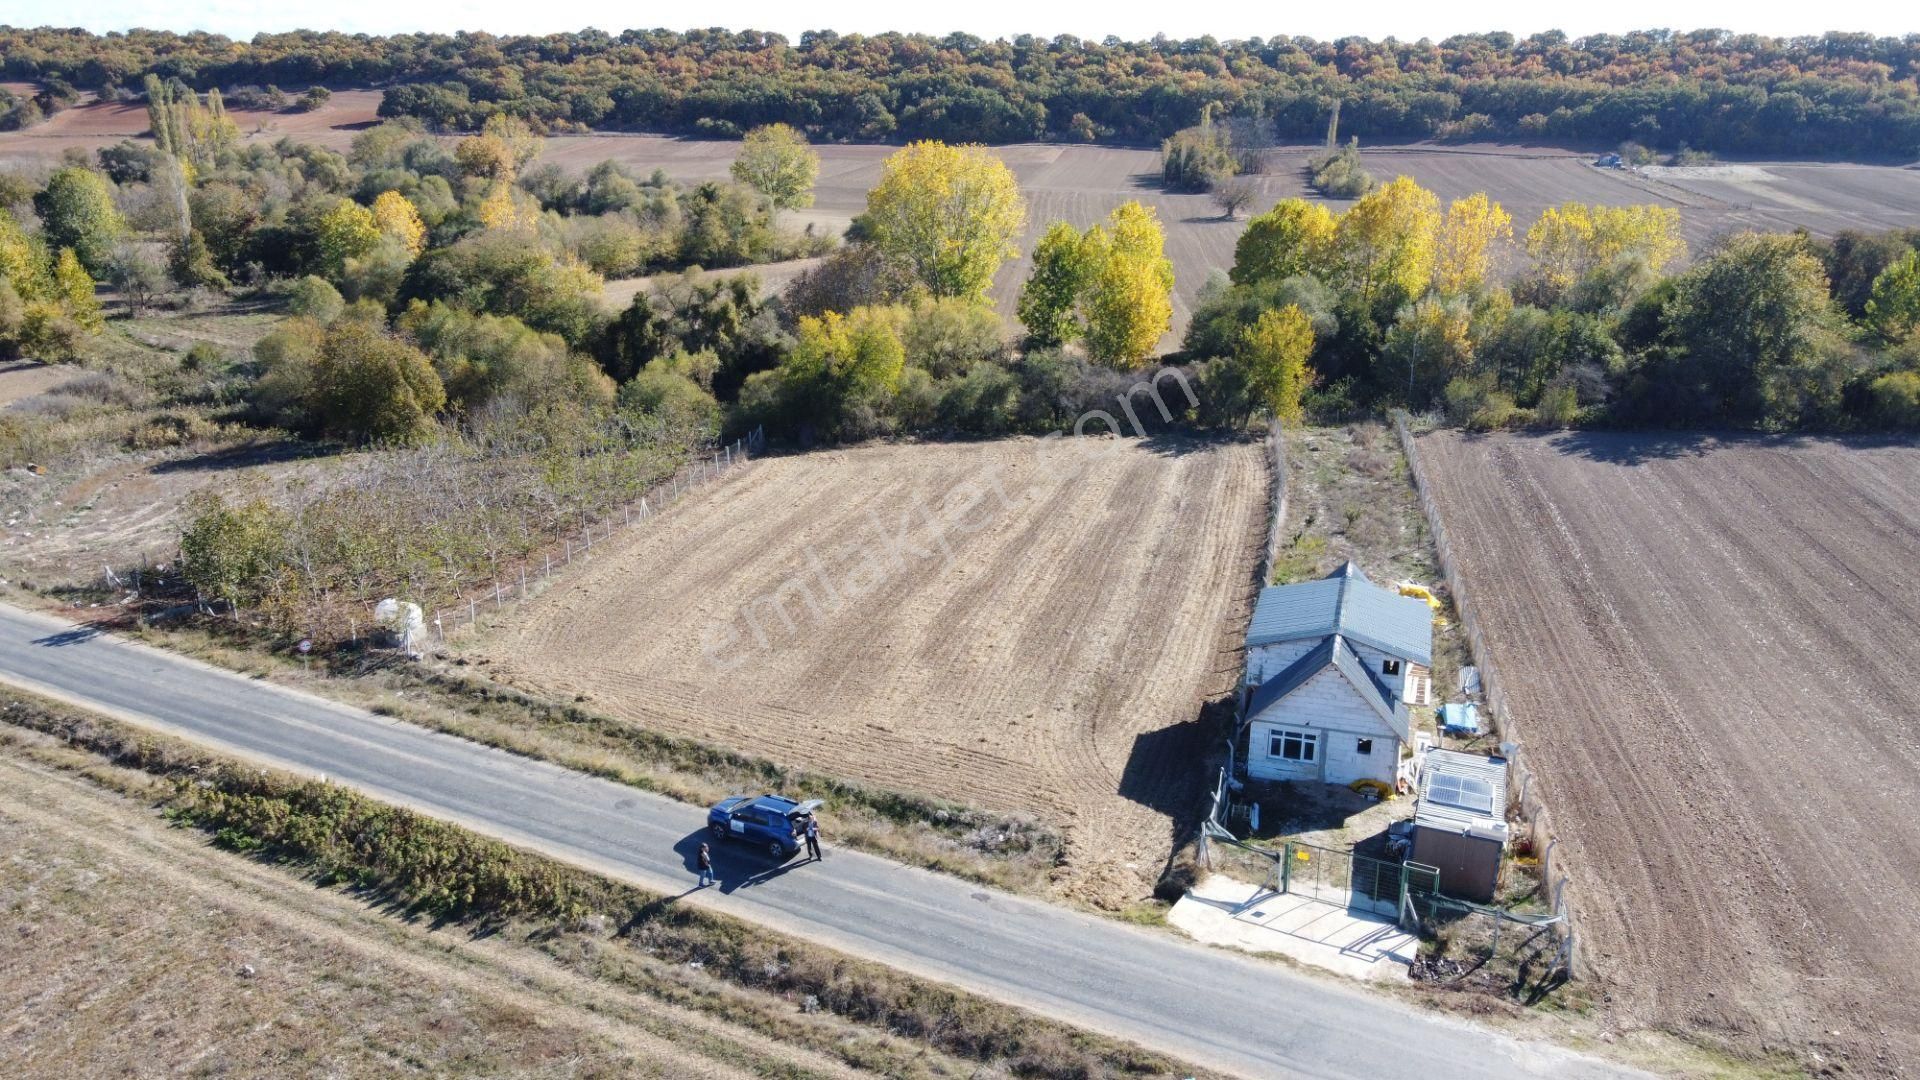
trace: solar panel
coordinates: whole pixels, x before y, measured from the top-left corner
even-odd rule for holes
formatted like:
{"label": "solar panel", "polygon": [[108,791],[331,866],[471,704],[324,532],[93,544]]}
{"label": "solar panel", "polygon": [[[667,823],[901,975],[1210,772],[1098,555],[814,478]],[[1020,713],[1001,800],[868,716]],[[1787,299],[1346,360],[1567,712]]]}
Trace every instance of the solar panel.
{"label": "solar panel", "polygon": [[1486,781],[1479,778],[1443,774],[1432,777],[1427,790],[1427,798],[1435,803],[1474,813],[1491,814],[1493,803],[1492,786]]}

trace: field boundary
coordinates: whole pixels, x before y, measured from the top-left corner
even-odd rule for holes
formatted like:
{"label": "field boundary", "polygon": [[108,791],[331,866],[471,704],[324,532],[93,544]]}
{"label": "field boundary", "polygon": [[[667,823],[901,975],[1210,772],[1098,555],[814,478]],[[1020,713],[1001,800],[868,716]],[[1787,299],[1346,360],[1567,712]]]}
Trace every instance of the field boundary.
{"label": "field boundary", "polygon": [[1561,964],[1570,975],[1576,972],[1578,949],[1573,902],[1569,901],[1570,877],[1559,856],[1548,808],[1524,758],[1520,728],[1508,706],[1503,687],[1453,555],[1448,536],[1416,445],[1407,412],[1397,409],[1392,412],[1393,425],[1407,461],[1421,510],[1427,520],[1436,556],[1479,675],[1482,698],[1492,731],[1500,738],[1502,750],[1509,763],[1507,774],[1510,804],[1518,807],[1525,824],[1525,836],[1539,861],[1541,884],[1546,888],[1552,912],[1560,918],[1555,931],[1560,940]]}
{"label": "field boundary", "polygon": [[1274,565],[1277,559],[1287,512],[1288,497],[1287,460],[1283,425],[1276,421],[1272,422],[1265,443],[1270,474],[1269,489],[1269,520],[1262,555],[1257,569],[1256,592],[1270,584]]}

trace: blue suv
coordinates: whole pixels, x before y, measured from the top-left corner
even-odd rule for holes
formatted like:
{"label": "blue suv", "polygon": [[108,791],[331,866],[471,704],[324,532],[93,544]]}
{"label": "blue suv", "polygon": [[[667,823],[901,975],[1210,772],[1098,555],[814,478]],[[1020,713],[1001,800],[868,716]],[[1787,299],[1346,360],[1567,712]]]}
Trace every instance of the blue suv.
{"label": "blue suv", "polygon": [[800,850],[802,820],[821,804],[820,800],[795,801],[779,796],[734,796],[723,800],[710,808],[708,830],[716,840],[737,839],[758,845],[779,861],[790,858]]}

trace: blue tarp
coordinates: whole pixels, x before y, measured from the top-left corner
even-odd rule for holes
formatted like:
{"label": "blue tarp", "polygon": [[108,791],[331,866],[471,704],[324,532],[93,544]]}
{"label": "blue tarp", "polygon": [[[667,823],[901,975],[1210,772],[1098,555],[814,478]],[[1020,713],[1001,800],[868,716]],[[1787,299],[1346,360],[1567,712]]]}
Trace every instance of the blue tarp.
{"label": "blue tarp", "polygon": [[1442,730],[1451,733],[1479,734],[1480,728],[1476,705],[1472,703],[1450,703],[1442,706],[1440,710],[1440,718]]}

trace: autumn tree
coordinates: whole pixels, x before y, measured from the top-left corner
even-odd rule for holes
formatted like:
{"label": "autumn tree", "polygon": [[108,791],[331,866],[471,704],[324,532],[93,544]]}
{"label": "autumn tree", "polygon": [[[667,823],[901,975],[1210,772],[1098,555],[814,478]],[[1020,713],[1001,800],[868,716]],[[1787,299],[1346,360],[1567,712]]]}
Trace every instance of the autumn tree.
{"label": "autumn tree", "polygon": [[1874,279],[1869,297],[1864,306],[1864,322],[1873,333],[1885,342],[1900,342],[1909,339],[1920,329],[1920,250],[1909,250],[1904,256],[1893,262]]}
{"label": "autumn tree", "polygon": [[318,260],[326,276],[339,277],[348,260],[358,258],[373,250],[380,242],[382,233],[374,212],[350,200],[340,199],[317,219],[315,238]]}
{"label": "autumn tree", "polygon": [[58,170],[50,177],[44,190],[34,197],[34,207],[41,217],[45,242],[52,250],[71,249],[90,274],[105,278],[110,268],[115,245],[127,228],[114,203],[111,184],[97,172],[81,167],[69,166]]}
{"label": "autumn tree", "polygon": [[410,256],[418,256],[426,247],[426,230],[418,212],[411,202],[397,191],[389,190],[376,197],[370,210],[377,229],[382,235],[399,243]]}
{"label": "autumn tree", "polygon": [[1019,316],[1036,345],[1050,345],[1084,337],[1090,357],[1104,365],[1125,369],[1144,361],[1170,325],[1173,267],[1164,254],[1164,233],[1154,211],[1130,200],[1113,210],[1106,221],[1081,233],[1065,222],[1054,223],[1035,248],[1033,270],[1017,305]]}
{"label": "autumn tree", "polygon": [[1398,372],[1406,372],[1409,407],[1421,407],[1429,400],[1432,391],[1457,377],[1474,372],[1476,345],[1473,336],[1473,311],[1463,297],[1428,297],[1402,312],[1386,335],[1381,355],[1383,381],[1398,378]]}
{"label": "autumn tree", "polygon": [[781,210],[802,208],[813,204],[812,190],[819,170],[819,158],[800,131],[782,122],[751,129],[744,137],[739,155],[729,168],[734,179],[753,188],[766,198],[776,214]]}
{"label": "autumn tree", "polygon": [[1112,211],[1106,224],[1092,226],[1083,241],[1091,269],[1083,300],[1088,354],[1097,362],[1121,369],[1135,368],[1147,359],[1171,324],[1174,269],[1164,252],[1164,232],[1153,210],[1130,200]]}
{"label": "autumn tree", "polygon": [[53,283],[58,302],[66,315],[85,331],[98,332],[105,326],[92,275],[84,268],[75,251],[70,248],[62,248],[55,262],[53,273]]}
{"label": "autumn tree", "polygon": [[1525,246],[1544,282],[1562,291],[1586,274],[1624,258],[1638,258],[1656,274],[1686,252],[1680,233],[1680,217],[1677,209],[1650,205],[1621,207],[1595,206],[1571,202],[1548,208],[1525,235]]}
{"label": "autumn tree", "polygon": [[1016,311],[1017,317],[1027,329],[1029,340],[1037,347],[1053,347],[1078,338],[1082,332],[1077,305],[1090,280],[1090,263],[1081,232],[1065,221],[1055,221],[1044,233],[1032,252],[1033,267],[1020,295]]}
{"label": "autumn tree", "polygon": [[514,150],[502,140],[492,135],[484,134],[463,139],[455,145],[454,159],[464,175],[477,180],[511,182],[516,170]]}
{"label": "autumn tree", "polygon": [[1265,280],[1278,280],[1303,274],[1325,276],[1330,272],[1336,226],[1334,215],[1322,204],[1294,198],[1280,201],[1270,211],[1252,218],[1236,243],[1234,263],[1230,276],[1233,284],[1246,285]]}
{"label": "autumn tree", "polygon": [[1313,320],[1297,306],[1289,305],[1280,309],[1265,311],[1244,333],[1234,359],[1243,371],[1242,383],[1251,402],[1282,423],[1297,423],[1302,417],[1301,398],[1311,382],[1308,361],[1314,346]]}
{"label": "autumn tree", "polygon": [[1451,203],[1440,226],[1433,289],[1445,295],[1476,291],[1497,269],[1501,257],[1513,239],[1512,218],[1498,203],[1491,201],[1485,193],[1479,193]]}
{"label": "autumn tree", "polygon": [[307,409],[327,435],[355,442],[413,442],[425,436],[432,426],[432,418],[445,404],[445,390],[429,359],[417,349],[385,333],[378,325],[356,318],[340,319],[328,328],[313,369]]}
{"label": "autumn tree", "polygon": [[1441,216],[1437,197],[1404,175],[1371,191],[1338,219],[1334,242],[1343,283],[1365,307],[1402,303],[1423,294],[1433,275]]}
{"label": "autumn tree", "polygon": [[516,175],[525,169],[540,153],[542,143],[540,138],[522,118],[506,113],[495,113],[488,117],[482,127],[482,136],[498,141],[508,151],[512,174]]}
{"label": "autumn tree", "polygon": [[778,370],[778,378],[796,416],[818,424],[833,438],[856,438],[877,433],[882,427],[880,416],[888,399],[899,386],[907,359],[899,331],[904,312],[897,308],[861,307],[845,315],[830,311],[818,317],[802,317],[797,327],[796,342]]}
{"label": "autumn tree", "polygon": [[932,296],[985,296],[1000,265],[1017,253],[1014,243],[1025,224],[1026,209],[1013,172],[997,157],[981,146],[952,146],[933,141],[911,143],[884,161],[880,182],[869,194],[863,222],[873,245],[890,259],[899,262]]}

